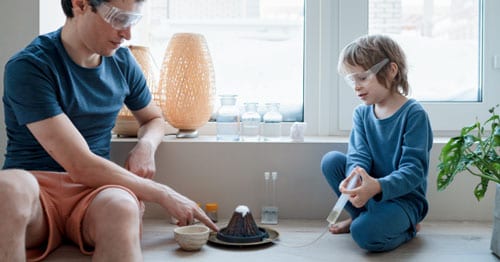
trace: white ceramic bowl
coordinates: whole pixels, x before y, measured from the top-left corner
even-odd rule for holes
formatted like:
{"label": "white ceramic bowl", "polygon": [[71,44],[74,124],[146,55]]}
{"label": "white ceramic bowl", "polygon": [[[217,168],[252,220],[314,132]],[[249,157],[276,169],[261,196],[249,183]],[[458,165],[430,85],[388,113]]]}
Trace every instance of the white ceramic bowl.
{"label": "white ceramic bowl", "polygon": [[194,251],[199,250],[207,243],[209,236],[209,232],[210,232],[209,228],[203,225],[189,225],[191,226],[178,227],[174,229],[174,237],[176,241],[183,250],[190,251]]}

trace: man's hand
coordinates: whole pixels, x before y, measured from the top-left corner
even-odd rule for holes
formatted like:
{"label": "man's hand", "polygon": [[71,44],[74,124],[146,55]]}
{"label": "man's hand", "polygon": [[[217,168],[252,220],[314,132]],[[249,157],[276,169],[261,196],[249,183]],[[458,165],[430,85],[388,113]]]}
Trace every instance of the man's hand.
{"label": "man's hand", "polygon": [[168,198],[165,203],[165,207],[170,214],[178,220],[177,226],[184,226],[189,225],[194,223],[194,219],[197,219],[204,224],[210,228],[215,231],[219,230],[217,226],[205,213],[195,202],[180,194],[170,189],[168,193]]}
{"label": "man's hand", "polygon": [[149,179],[153,178],[156,172],[155,161],[155,151],[152,146],[145,142],[139,141],[136,145],[130,152],[125,162],[125,168],[131,172],[141,177]]}

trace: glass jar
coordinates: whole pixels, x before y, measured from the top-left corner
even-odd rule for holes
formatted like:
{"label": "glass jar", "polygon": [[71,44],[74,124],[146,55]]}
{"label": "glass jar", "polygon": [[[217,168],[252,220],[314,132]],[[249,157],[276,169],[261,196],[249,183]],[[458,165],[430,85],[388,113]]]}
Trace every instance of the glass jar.
{"label": "glass jar", "polygon": [[220,98],[221,105],[217,111],[216,118],[216,124],[217,140],[224,141],[239,141],[239,127],[240,123],[239,118],[239,110],[236,105],[236,95],[221,95]]}
{"label": "glass jar", "polygon": [[260,127],[261,117],[257,110],[258,103],[251,102],[244,104],[245,108],[245,112],[241,115],[241,137],[243,141],[258,141],[259,139]]}
{"label": "glass jar", "polygon": [[267,111],[263,117],[262,136],[264,141],[279,141],[281,138],[281,124],[283,119],[282,115],[279,110],[280,103],[266,103]]}

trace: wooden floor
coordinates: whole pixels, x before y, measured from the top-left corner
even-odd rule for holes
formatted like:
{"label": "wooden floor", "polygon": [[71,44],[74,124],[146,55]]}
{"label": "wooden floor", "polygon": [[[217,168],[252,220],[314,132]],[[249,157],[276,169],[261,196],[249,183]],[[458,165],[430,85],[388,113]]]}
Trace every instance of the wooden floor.
{"label": "wooden floor", "polygon": [[[486,262],[500,260],[490,250],[490,241],[492,228],[491,224],[472,222],[422,222],[422,229],[416,238],[393,251],[382,253],[370,253],[361,249],[354,243],[349,234],[340,235],[322,234],[326,228],[326,222],[322,220],[280,220],[279,225],[269,226],[280,234],[279,240],[269,244],[251,247],[228,247],[210,244],[203,247],[199,252],[185,252],[180,250],[173,237],[173,230],[174,226],[162,220],[145,220],[144,232],[142,244],[144,252],[144,261],[243,261],[284,261],[288,262],[299,261],[440,261],[477,261]],[[90,261],[92,257],[81,255],[76,247],[67,245],[61,247],[49,256],[46,261]],[[227,221],[217,223],[222,227],[226,225]]]}

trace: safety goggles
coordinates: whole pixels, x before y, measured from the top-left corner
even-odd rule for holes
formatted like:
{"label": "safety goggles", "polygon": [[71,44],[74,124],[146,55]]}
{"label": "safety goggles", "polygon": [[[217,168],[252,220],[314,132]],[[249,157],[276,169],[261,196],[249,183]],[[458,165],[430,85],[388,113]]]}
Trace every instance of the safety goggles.
{"label": "safety goggles", "polygon": [[376,64],[366,71],[362,72],[355,73],[349,74],[344,77],[345,82],[352,88],[355,88],[356,84],[361,85],[368,83],[389,61],[389,60],[390,59],[386,58],[380,62]]}
{"label": "safety goggles", "polygon": [[124,11],[124,10],[118,8],[106,3],[101,3],[97,8],[97,13],[108,23],[116,30],[123,30],[128,28],[133,25],[137,24],[142,17],[142,14],[135,12]]}

